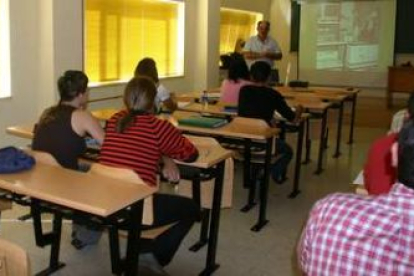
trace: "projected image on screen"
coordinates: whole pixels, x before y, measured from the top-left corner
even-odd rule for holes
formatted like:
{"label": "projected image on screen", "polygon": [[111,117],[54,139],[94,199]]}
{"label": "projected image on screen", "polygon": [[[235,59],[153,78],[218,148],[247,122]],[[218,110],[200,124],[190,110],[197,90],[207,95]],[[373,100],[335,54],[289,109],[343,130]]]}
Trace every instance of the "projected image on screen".
{"label": "projected image on screen", "polygon": [[320,4],[317,25],[317,52],[316,65],[317,69],[324,69],[328,68],[341,70],[346,69],[359,70],[372,68],[378,65],[378,53],[379,21],[379,6],[374,3],[368,6],[360,2],[345,2],[341,3],[324,3]]}
{"label": "projected image on screen", "polygon": [[[308,80],[316,79],[316,82],[321,83],[322,76],[317,76],[318,72],[330,72],[337,79],[342,79],[355,84],[353,80],[361,72],[371,73],[370,80],[378,81],[380,75],[373,76],[379,72],[385,72],[387,67],[392,64],[395,20],[395,0],[367,0],[363,1],[353,0],[344,1],[326,0],[308,0],[301,3],[301,20],[299,61],[300,75],[304,74]],[[348,73],[347,77],[343,74],[335,73],[334,72]]]}

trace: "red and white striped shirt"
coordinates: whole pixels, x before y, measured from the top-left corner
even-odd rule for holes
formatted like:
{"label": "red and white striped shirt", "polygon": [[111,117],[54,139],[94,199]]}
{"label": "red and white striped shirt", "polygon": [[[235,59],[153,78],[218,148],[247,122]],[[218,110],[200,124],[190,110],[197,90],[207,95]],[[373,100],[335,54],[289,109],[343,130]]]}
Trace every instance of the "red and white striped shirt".
{"label": "red and white striped shirt", "polygon": [[317,202],[312,210],[298,247],[299,259],[302,270],[306,275],[313,276],[327,275],[331,276],[364,275],[414,275],[414,191],[402,184],[396,183],[388,194],[367,197],[353,194],[333,194]]}
{"label": "red and white striped shirt", "polygon": [[116,127],[117,121],[127,114],[127,111],[120,111],[107,121],[105,138],[100,153],[99,162],[103,164],[133,169],[145,182],[152,186],[156,185],[156,172],[159,161],[162,155],[168,156],[172,158],[185,161],[193,157],[197,154],[197,149],[188,139],[181,135],[180,131],[167,121],[159,119],[150,114],[136,115],[131,125],[125,129],[123,133],[116,132]]}

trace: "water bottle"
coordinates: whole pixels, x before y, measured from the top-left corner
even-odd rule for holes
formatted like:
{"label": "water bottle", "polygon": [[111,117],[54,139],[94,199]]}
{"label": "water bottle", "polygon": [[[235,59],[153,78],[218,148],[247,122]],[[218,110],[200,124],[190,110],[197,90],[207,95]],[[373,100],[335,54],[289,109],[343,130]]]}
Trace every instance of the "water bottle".
{"label": "water bottle", "polygon": [[204,108],[206,109],[208,106],[208,97],[207,92],[205,89],[202,93],[201,100],[201,102]]}

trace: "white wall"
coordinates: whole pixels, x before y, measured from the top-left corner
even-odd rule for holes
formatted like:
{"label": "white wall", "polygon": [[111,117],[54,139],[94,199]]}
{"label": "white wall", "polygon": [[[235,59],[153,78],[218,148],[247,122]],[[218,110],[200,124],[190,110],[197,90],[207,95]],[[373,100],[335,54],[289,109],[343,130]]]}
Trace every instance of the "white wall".
{"label": "white wall", "polygon": [[290,73],[289,80],[297,79],[297,53],[290,53],[290,42],[291,12],[291,0],[272,0],[270,11],[271,30],[270,32],[272,36],[277,40],[282,49],[283,56],[282,60],[277,62],[277,66],[279,70],[280,81],[284,82],[286,75],[286,70],[289,63],[291,67]]}
{"label": "white wall", "polygon": [[30,121],[35,121],[37,115],[36,111],[38,106],[39,86],[38,77],[39,69],[39,27],[38,25],[39,7],[34,0],[12,0],[10,3],[10,15],[11,71],[11,81],[12,97],[7,99],[0,99],[0,130],[2,134],[0,136],[0,147],[9,144],[14,140],[4,132],[6,127],[12,124],[21,124]]}
{"label": "white wall", "polygon": [[[82,69],[82,41],[83,37],[82,22],[82,0],[10,0],[11,55],[12,97],[7,99],[0,99],[0,129],[3,133],[0,137],[0,146],[11,144],[27,144],[28,141],[14,138],[4,133],[5,128],[12,125],[32,123],[36,122],[42,110],[56,102],[57,98],[56,80],[66,69]],[[219,11],[220,4],[232,8],[262,12],[266,19],[273,20],[271,15],[270,6],[271,0],[185,0],[186,4],[185,43],[185,76],[162,80],[172,91],[183,92],[215,87],[219,85],[218,80],[219,76],[218,67],[219,54],[218,49],[220,16]],[[113,85],[91,89],[91,98],[97,98],[122,94],[123,85]],[[112,105],[121,105],[121,101],[117,100],[110,103]],[[282,45],[279,34],[274,34]],[[93,107],[103,106],[94,103]]]}
{"label": "white wall", "polygon": [[223,7],[237,9],[256,12],[263,13],[264,17],[264,19],[269,19],[270,17],[270,10],[269,8],[272,0],[221,0],[221,6]]}

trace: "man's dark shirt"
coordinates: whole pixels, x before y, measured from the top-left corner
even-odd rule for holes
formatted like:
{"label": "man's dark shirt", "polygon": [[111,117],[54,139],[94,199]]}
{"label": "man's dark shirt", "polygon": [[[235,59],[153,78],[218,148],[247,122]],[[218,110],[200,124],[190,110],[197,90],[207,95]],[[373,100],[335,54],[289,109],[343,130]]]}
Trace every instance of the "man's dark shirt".
{"label": "man's dark shirt", "polygon": [[238,111],[238,115],[242,117],[256,118],[263,119],[269,124],[274,116],[274,111],[276,111],[282,116],[286,119],[290,121],[294,120],[295,114],[292,110],[287,104],[285,100],[279,92],[269,87],[263,86],[248,85],[241,88],[239,98]]}

